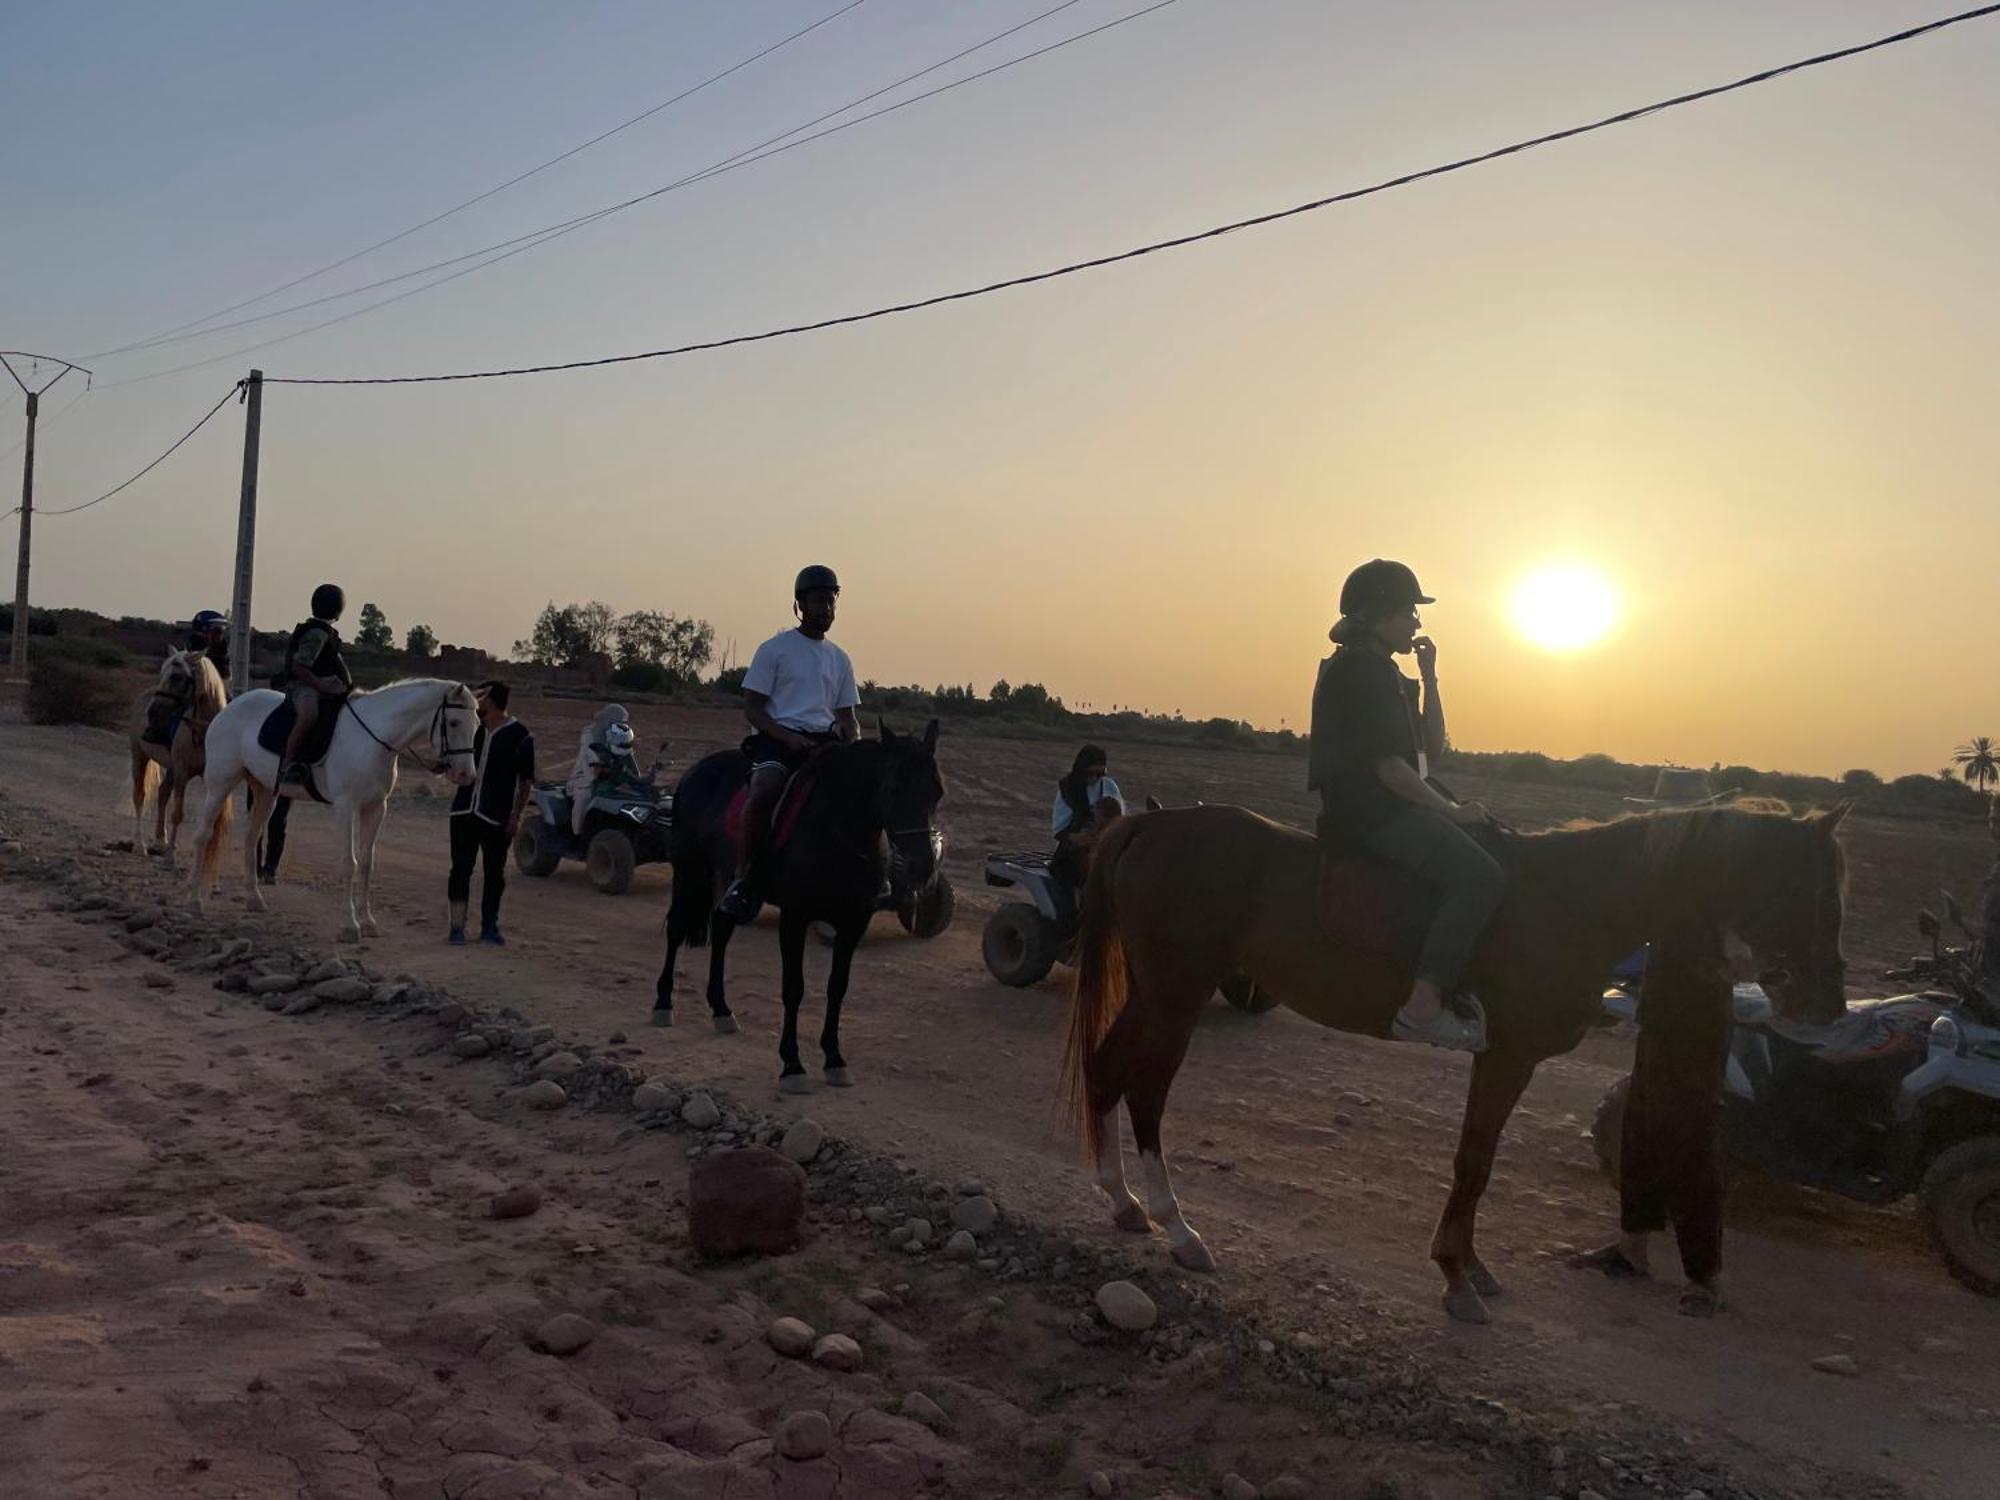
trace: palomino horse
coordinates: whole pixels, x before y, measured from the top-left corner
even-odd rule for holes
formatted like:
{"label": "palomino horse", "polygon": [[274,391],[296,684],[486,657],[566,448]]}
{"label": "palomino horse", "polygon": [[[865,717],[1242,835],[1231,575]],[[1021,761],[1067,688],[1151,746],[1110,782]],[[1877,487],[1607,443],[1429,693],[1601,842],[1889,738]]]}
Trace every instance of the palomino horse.
{"label": "palomino horse", "polygon": [[[466,786],[475,778],[472,748],[477,707],[471,690],[458,682],[414,678],[368,692],[355,691],[340,706],[328,752],[312,773],[321,797],[332,805],[342,829],[347,869],[348,941],[378,932],[370,904],[375,844],[396,779],[398,755],[408,753],[434,773]],[[223,837],[217,827],[235,787],[248,778],[255,798],[244,840],[243,856],[248,905],[261,911],[266,904],[257,880],[256,849],[275,802],[278,757],[258,744],[260,728],[282,701],[280,693],[262,688],[232,700],[207,731],[206,799],[197,827],[194,896],[198,905],[203,887],[220,875]],[[295,798],[309,796],[302,788],[287,786],[283,795]]]}
{"label": "palomino horse", "polygon": [[[1083,1136],[1119,1227],[1143,1233],[1157,1221],[1178,1264],[1211,1270],[1214,1260],[1178,1208],[1161,1149],[1159,1127],[1168,1091],[1208,997],[1232,967],[1247,971],[1260,988],[1320,1025],[1381,1037],[1410,990],[1412,957],[1401,942],[1339,932],[1338,903],[1319,897],[1319,850],[1312,837],[1239,808],[1209,805],[1122,818],[1096,848],[1084,902],[1065,1072]],[[1708,930],[1732,931],[1752,948],[1781,1013],[1812,1021],[1841,1013],[1843,862],[1835,834],[1845,808],[1803,817],[1726,807],[1665,811],[1504,840],[1513,893],[1468,980],[1486,1006],[1488,1047],[1474,1059],[1451,1191],[1430,1249],[1446,1280],[1445,1309],[1460,1320],[1486,1321],[1484,1300],[1502,1290],[1474,1251],[1474,1221],[1503,1126],[1540,1061],[1576,1047],[1600,1006],[1602,979],[1616,960],[1643,942]],[[1143,1209],[1126,1186],[1114,1111],[1122,1099],[1132,1122],[1149,1203]],[[1705,985],[1674,991],[1701,999]]]}
{"label": "palomino horse", "polygon": [[[920,736],[900,736],[883,727],[878,738],[832,746],[818,753],[788,795],[796,810],[780,809],[780,828],[753,872],[763,898],[778,905],[783,1009],[780,1088],[801,1093],[808,1085],[797,1044],[797,1021],[805,990],[804,957],[807,934],[816,921],[832,923],[834,935],[820,1043],[827,1084],[843,1088],[853,1082],[839,1044],[839,1021],[853,954],[874,915],[885,872],[902,891],[921,896],[936,882],[940,842],[934,815],[945,790],[934,758],[939,726],[933,719]],[[715,1028],[726,1033],[738,1030],[723,989],[725,952],[736,923],[714,906],[719,873],[733,871],[737,849],[731,819],[739,817],[750,764],[740,750],[709,755],[688,772],[675,792],[672,846],[673,890],[667,922],[667,951],[657,980],[653,1024],[672,1025],[673,970],[680,947],[712,944],[707,995]]]}
{"label": "palomino horse", "polygon": [[[134,701],[128,736],[135,824],[132,849],[141,854],[148,852],[143,816],[147,797],[156,795],[156,817],[151,847],[157,851],[163,843],[170,863],[176,854],[188,783],[204,774],[204,743],[207,727],[227,704],[227,691],[218,672],[202,651],[169,651],[156,686]],[[145,737],[156,701],[173,706],[169,745],[162,745]],[[172,835],[166,832],[169,799],[172,812]]]}

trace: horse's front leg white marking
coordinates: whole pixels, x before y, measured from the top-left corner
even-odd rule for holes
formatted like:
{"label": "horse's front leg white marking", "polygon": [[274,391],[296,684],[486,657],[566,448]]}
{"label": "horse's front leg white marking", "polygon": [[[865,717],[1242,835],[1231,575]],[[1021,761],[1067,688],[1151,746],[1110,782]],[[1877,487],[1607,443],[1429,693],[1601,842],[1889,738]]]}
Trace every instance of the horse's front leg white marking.
{"label": "horse's front leg white marking", "polygon": [[356,808],[345,804],[337,812],[342,833],[341,846],[346,865],[346,890],[348,914],[347,925],[341,936],[346,941],[358,941],[361,932],[357,909],[357,891],[359,876],[355,847],[359,819]]}
{"label": "horse's front leg white marking", "polygon": [[386,803],[378,803],[362,808],[358,816],[360,903],[360,932],[368,936],[378,935],[379,928],[372,912],[372,879],[377,841],[386,813]]}
{"label": "horse's front leg white marking", "polygon": [[1209,1271],[1214,1269],[1214,1261],[1201,1238],[1185,1220],[1172,1187],[1167,1167],[1160,1153],[1141,1150],[1139,1157],[1142,1180],[1145,1186],[1149,1215],[1166,1231],[1173,1260],[1190,1269]]}
{"label": "horse's front leg white marking", "polygon": [[1150,1222],[1144,1210],[1130,1191],[1125,1177],[1116,1106],[1101,1116],[1096,1162],[1096,1184],[1110,1201],[1116,1226],[1129,1232],[1150,1233]]}

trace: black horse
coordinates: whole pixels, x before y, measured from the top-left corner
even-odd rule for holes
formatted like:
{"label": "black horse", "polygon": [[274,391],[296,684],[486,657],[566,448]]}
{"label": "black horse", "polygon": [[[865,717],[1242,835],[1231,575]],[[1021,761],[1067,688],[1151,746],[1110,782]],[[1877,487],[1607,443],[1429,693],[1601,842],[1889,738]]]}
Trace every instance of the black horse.
{"label": "black horse", "polygon": [[[782,1088],[797,1093],[807,1087],[797,1045],[797,1016],[805,991],[804,954],[808,930],[817,921],[831,924],[834,934],[824,1025],[820,1036],[826,1082],[840,1088],[852,1083],[838,1043],[839,1019],[854,952],[877,906],[885,875],[900,896],[921,896],[937,880],[940,843],[934,816],[944,790],[934,755],[939,725],[933,719],[919,737],[899,736],[883,726],[879,738],[836,745],[819,752],[780,810],[780,826],[752,873],[761,897],[779,908],[784,1018],[780,1047]],[[739,749],[711,754],[689,770],[675,792],[671,849],[673,880],[665,959],[656,984],[654,1025],[672,1025],[672,975],[680,946],[712,945],[707,995],[716,1029],[729,1034],[738,1028],[724,995],[724,957],[735,922],[715,908],[719,888],[734,869],[737,845],[728,828],[731,807],[747,784],[750,763]]]}

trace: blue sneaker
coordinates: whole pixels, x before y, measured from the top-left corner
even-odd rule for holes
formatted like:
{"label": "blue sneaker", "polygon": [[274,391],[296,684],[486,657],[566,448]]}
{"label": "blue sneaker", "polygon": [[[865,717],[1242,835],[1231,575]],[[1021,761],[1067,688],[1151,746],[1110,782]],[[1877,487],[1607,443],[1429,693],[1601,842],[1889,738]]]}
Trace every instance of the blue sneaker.
{"label": "blue sneaker", "polygon": [[497,927],[483,928],[478,941],[482,944],[496,946],[505,946],[505,940],[500,931]]}
{"label": "blue sneaker", "polygon": [[448,936],[448,943],[453,946],[466,946],[465,929],[460,926],[454,926],[449,929]]}

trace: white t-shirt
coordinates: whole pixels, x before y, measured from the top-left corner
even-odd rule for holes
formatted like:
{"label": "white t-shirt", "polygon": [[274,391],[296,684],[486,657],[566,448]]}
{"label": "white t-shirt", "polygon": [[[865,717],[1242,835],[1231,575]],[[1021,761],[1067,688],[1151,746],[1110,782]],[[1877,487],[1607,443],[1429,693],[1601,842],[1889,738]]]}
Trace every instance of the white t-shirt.
{"label": "white t-shirt", "polygon": [[824,638],[816,640],[793,628],[771,638],[758,647],[744,679],[743,689],[767,696],[770,716],[779,724],[801,733],[816,734],[832,730],[838,710],[858,707],[859,697],[851,660],[841,648]]}
{"label": "white t-shirt", "polygon": [[[1086,806],[1094,810],[1100,801],[1109,796],[1124,801],[1116,780],[1107,775],[1087,784],[1085,800]],[[1075,820],[1075,813],[1059,790],[1055,798],[1052,814],[1052,833],[1059,835],[1071,827]]]}

